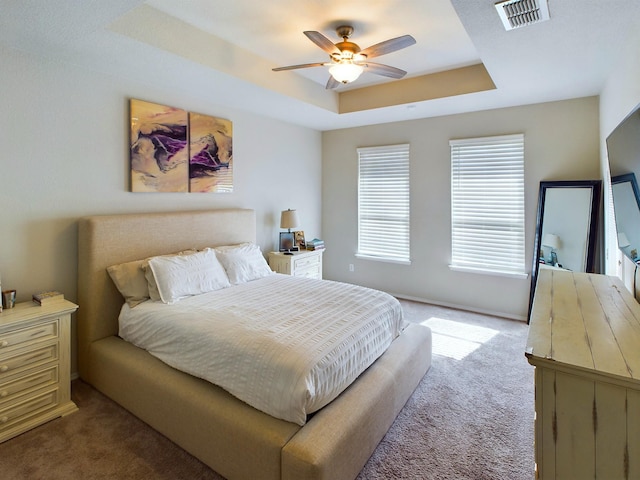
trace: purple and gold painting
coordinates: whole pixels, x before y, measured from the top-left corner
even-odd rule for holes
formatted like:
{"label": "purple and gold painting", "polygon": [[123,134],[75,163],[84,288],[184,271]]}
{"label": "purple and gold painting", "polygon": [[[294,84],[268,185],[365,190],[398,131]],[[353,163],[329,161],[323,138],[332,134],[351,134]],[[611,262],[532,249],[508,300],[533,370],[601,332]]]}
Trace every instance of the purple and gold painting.
{"label": "purple and gold painting", "polygon": [[232,138],[232,122],[228,120],[201,114],[189,112],[190,153],[189,158],[190,166],[189,170],[190,192],[233,192],[233,161]]}
{"label": "purple and gold painting", "polygon": [[130,103],[131,125],[131,140],[130,149],[131,171],[131,192],[188,192],[189,188],[188,120],[187,111],[167,106],[131,99]]}

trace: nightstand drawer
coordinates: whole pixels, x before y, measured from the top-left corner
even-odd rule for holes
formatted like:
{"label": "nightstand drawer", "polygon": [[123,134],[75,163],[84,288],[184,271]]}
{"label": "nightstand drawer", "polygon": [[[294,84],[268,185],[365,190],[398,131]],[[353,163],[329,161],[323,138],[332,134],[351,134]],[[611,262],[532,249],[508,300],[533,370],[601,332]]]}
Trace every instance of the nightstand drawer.
{"label": "nightstand drawer", "polygon": [[40,413],[48,408],[57,406],[58,400],[58,389],[53,390],[37,395],[30,398],[26,398],[22,401],[6,408],[0,408],[0,432],[11,427],[16,424],[33,416]]}
{"label": "nightstand drawer", "polygon": [[16,373],[21,372],[41,364],[58,359],[58,343],[52,345],[48,345],[40,348],[16,352],[11,355],[4,356],[0,356],[0,381]]}
{"label": "nightstand drawer", "polygon": [[320,278],[321,273],[320,270],[320,264],[316,264],[306,268],[300,269],[296,269],[293,275],[297,277],[312,278],[316,278],[316,279]]}
{"label": "nightstand drawer", "polygon": [[294,261],[294,270],[303,269],[309,267],[321,265],[320,264],[321,257],[318,255],[314,255],[312,256],[306,256],[299,258],[294,258],[293,263]]}
{"label": "nightstand drawer", "polygon": [[11,403],[21,396],[38,389],[58,382],[58,366],[54,365],[45,369],[20,377],[8,381],[4,383],[0,384],[0,409],[4,405]]}
{"label": "nightstand drawer", "polygon": [[17,347],[27,342],[35,342],[58,338],[58,320],[56,319],[49,322],[26,328],[3,333],[0,333],[0,355],[2,355],[4,351],[13,347]]}

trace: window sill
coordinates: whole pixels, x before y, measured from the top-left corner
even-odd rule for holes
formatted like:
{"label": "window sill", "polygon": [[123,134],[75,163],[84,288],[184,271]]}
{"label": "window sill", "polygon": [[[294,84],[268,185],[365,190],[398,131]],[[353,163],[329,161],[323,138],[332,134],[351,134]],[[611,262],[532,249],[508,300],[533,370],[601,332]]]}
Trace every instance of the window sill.
{"label": "window sill", "polygon": [[449,265],[450,270],[455,271],[495,276],[505,277],[509,278],[526,279],[530,276],[527,273],[501,272],[477,268]]}
{"label": "window sill", "polygon": [[378,256],[357,253],[354,255],[358,258],[366,260],[370,260],[388,263],[392,263],[406,265],[410,265],[412,260],[397,259],[397,258]]}

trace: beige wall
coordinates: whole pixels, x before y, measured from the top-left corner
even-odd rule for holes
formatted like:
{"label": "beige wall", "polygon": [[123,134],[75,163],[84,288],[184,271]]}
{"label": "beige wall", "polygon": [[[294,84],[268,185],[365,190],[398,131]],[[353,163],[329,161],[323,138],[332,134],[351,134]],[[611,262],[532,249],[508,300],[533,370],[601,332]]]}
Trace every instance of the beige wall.
{"label": "beige wall", "polygon": [[[230,93],[217,91],[214,84],[198,91],[163,85],[150,78],[144,83],[123,78],[116,78],[68,65],[59,64],[0,47],[0,200],[0,271],[3,288],[17,288],[19,301],[29,300],[34,291],[60,289],[71,301],[76,299],[77,248],[76,225],[78,217],[93,214],[240,207],[256,209],[258,225],[258,242],[265,251],[274,248],[278,239],[280,210],[297,208],[305,230],[312,236],[320,236],[321,152],[321,134],[317,131],[217,105],[215,100]],[[235,192],[231,194],[136,194],[128,192],[128,99],[132,97],[231,119],[234,131]]]}
{"label": "beige wall", "polygon": [[[450,139],[498,135],[523,132],[525,136],[526,228],[526,260],[530,268],[535,228],[538,188],[541,180],[576,180],[600,178],[599,161],[598,98],[591,97],[573,100],[349,129],[324,132],[322,139],[323,174],[322,193],[322,229],[327,248],[324,273],[327,278],[375,287],[400,296],[523,319],[527,311],[530,279],[519,279],[460,272],[450,270]],[[411,143],[411,248],[412,264],[408,266],[355,258],[357,243],[357,160],[356,147]],[[354,264],[355,272],[349,272],[349,264]]]}

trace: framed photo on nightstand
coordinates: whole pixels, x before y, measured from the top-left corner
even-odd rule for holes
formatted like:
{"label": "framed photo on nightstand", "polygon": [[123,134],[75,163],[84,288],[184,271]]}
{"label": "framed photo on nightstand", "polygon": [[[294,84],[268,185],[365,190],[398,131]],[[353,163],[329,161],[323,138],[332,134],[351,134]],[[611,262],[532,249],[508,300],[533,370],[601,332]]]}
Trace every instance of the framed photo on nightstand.
{"label": "framed photo on nightstand", "polygon": [[286,252],[291,251],[294,245],[294,232],[280,232],[279,237],[279,252]]}
{"label": "framed photo on nightstand", "polygon": [[301,251],[306,249],[306,244],[305,240],[304,231],[295,231],[294,234],[295,244],[299,249]]}

